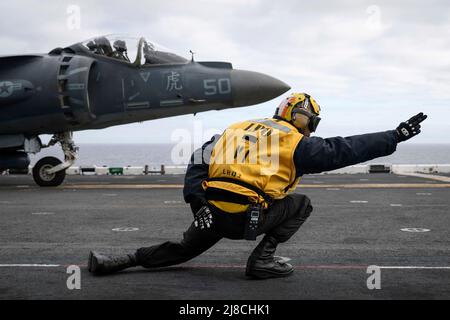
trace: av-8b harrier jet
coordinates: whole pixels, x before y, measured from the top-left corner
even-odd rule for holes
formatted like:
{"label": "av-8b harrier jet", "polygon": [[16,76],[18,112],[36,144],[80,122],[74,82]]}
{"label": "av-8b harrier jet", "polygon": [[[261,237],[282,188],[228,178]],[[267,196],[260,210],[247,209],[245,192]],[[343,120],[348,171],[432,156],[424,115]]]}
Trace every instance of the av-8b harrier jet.
{"label": "av-8b harrier jet", "polygon": [[[180,57],[145,39],[116,36],[103,36],[64,48],[56,48],[47,54],[0,57],[0,171],[7,169],[27,169],[30,163],[29,154],[35,154],[46,148],[59,143],[64,153],[64,161],[51,157],[42,158],[33,168],[33,178],[39,186],[58,186],[64,181],[66,169],[72,165],[76,159],[78,149],[72,140],[73,132],[91,129],[99,129],[136,122],[207,111],[254,105],[273,99],[290,89],[288,85],[270,76],[250,71],[234,70],[229,62],[197,62]],[[44,134],[54,135],[48,144],[44,145],[39,137]]]}

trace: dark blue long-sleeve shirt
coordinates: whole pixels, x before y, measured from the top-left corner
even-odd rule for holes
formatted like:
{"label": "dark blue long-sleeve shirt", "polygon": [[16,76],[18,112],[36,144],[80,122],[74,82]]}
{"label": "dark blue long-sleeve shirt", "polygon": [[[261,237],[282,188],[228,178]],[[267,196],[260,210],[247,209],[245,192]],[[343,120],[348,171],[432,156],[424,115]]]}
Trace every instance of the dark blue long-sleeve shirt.
{"label": "dark blue long-sleeve shirt", "polygon": [[396,151],[397,141],[395,130],[382,132],[352,136],[344,138],[338,137],[324,139],[319,137],[304,137],[297,147],[294,154],[294,161],[298,176],[329,171],[364,162],[380,157],[389,155]]}
{"label": "dark blue long-sleeve shirt", "polygon": [[[371,160],[380,157],[389,155],[395,152],[398,143],[396,137],[395,130],[347,137],[337,137],[324,139],[319,137],[304,137],[298,145],[294,153],[294,161],[296,169],[296,174],[298,177],[303,175],[323,172],[337,169]],[[212,149],[220,136],[216,135],[202,147],[195,151],[191,158],[191,163],[189,164],[185,178],[184,195],[185,201],[188,203],[205,201],[205,195],[202,185],[203,180],[208,179],[209,161]]]}

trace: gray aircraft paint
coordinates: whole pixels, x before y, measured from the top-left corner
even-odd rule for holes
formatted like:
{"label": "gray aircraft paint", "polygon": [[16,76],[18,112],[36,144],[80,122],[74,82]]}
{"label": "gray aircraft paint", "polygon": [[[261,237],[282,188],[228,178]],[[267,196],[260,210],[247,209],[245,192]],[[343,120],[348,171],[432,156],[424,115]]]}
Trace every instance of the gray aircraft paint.
{"label": "gray aircraft paint", "polygon": [[[81,42],[70,47],[54,49],[48,54],[14,56],[0,57],[0,169],[15,167],[13,152],[20,152],[20,166],[24,164],[23,157],[24,139],[36,139],[43,134],[59,134],[84,130],[101,129],[117,125],[208,111],[253,105],[273,99],[290,89],[285,83],[266,75],[250,71],[234,70],[231,64],[226,62],[201,62],[189,61],[170,53],[154,50],[152,58],[159,63],[138,64],[140,56],[132,63],[92,52]],[[1,163],[5,153],[8,153],[8,161]],[[142,40],[138,43],[142,47]],[[1,146],[8,145],[7,149]]]}

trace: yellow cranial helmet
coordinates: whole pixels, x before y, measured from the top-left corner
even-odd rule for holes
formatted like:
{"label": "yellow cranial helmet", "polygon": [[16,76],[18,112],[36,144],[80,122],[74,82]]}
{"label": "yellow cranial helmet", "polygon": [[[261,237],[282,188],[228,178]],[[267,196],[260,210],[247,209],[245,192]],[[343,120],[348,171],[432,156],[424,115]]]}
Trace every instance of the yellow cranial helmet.
{"label": "yellow cranial helmet", "polygon": [[276,115],[277,116],[287,121],[292,121],[293,110],[297,108],[301,108],[307,111],[313,111],[316,115],[320,115],[320,107],[317,103],[312,97],[307,94],[303,93],[293,93],[282,101],[277,110]]}
{"label": "yellow cranial helmet", "polygon": [[310,120],[310,131],[313,132],[315,131],[320,121],[319,117],[321,109],[317,102],[309,95],[305,93],[293,93],[288,97],[283,100],[277,109],[275,116],[289,122],[293,121],[296,113],[300,113],[306,115]]}

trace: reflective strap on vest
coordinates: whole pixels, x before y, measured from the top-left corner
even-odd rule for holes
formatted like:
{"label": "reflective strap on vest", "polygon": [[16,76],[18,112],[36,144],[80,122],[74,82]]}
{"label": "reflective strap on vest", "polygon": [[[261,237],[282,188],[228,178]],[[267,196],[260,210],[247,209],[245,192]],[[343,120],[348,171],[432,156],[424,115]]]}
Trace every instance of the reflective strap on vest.
{"label": "reflective strap on vest", "polygon": [[[207,200],[213,200],[231,202],[241,204],[252,204],[248,197],[229,191],[222,189],[214,188],[210,187],[205,190]],[[272,204],[273,199],[264,192],[258,188],[245,182],[238,180],[230,178],[225,178],[210,178],[205,180],[208,181],[215,182],[213,181],[222,182],[233,183],[253,191],[263,198],[268,205]]]}
{"label": "reflective strap on vest", "polygon": [[291,129],[278,123],[275,121],[267,119],[262,119],[264,120],[252,120],[252,122],[256,123],[260,123],[270,127],[274,128],[283,132],[287,133],[291,132]]}
{"label": "reflective strap on vest", "polygon": [[237,204],[246,205],[251,204],[251,203],[247,197],[243,195],[222,189],[211,187],[210,187],[205,191],[205,196],[208,201],[217,201],[233,203]]}

